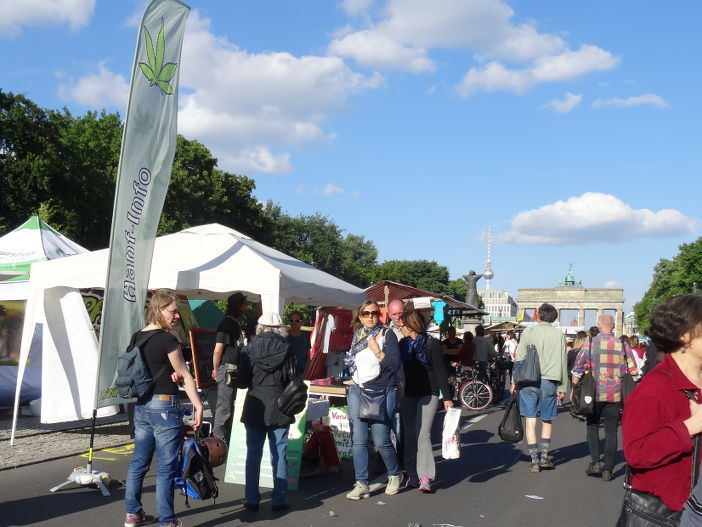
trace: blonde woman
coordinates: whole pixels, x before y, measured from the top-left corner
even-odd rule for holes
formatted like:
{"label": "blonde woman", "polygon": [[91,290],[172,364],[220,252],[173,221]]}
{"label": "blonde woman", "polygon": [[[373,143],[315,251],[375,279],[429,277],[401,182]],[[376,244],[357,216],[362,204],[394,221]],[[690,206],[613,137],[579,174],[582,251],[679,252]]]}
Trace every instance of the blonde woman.
{"label": "blonde woman", "polygon": [[175,518],[173,506],[174,496],[174,479],[178,471],[178,455],[182,442],[182,419],[179,402],[179,388],[174,379],[181,379],[188,397],[194,408],[194,428],[198,428],[202,421],[203,408],[193,379],[185,363],[179,342],[170,332],[176,325],[179,319],[177,299],[173,294],[158,290],[151,298],[146,315],[147,326],[132,336],[132,343],[147,337],[148,339],[140,348],[155,382],[152,392],[137,401],[134,409],[135,443],[132,459],[128,468],[125,497],[126,507],[125,527],[134,527],[153,522],[154,517],[144,513],[141,501],[143,481],[155,452],[157,460],[156,489],[156,505],[160,527],[181,527],[181,521]]}

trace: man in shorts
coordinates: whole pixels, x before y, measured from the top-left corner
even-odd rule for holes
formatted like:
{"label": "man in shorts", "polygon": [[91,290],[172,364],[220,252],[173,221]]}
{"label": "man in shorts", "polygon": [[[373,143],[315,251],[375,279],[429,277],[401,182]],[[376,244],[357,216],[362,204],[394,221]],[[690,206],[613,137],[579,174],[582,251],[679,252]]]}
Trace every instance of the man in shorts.
{"label": "man in shorts", "polygon": [[[541,378],[540,383],[521,387],[519,391],[520,414],[525,417],[525,433],[531,461],[530,472],[538,472],[542,469],[555,469],[552,459],[548,455],[552,434],[552,420],[557,416],[557,401],[562,400],[565,394],[568,379],[566,347],[565,338],[561,330],[551,325],[558,318],[558,312],[552,305],[545,303],[538,308],[539,323],[524,330],[517,349],[516,362],[526,359],[528,345],[534,345],[538,354]],[[536,422],[539,417],[541,421],[541,437],[538,444],[536,434]],[[514,383],[511,390],[515,391]]]}

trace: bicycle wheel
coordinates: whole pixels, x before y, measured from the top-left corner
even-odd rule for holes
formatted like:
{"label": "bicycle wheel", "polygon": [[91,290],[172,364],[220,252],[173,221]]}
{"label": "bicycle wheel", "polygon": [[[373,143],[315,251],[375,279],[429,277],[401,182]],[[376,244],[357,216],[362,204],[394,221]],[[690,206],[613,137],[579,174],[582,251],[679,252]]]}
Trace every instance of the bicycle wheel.
{"label": "bicycle wheel", "polygon": [[459,388],[459,400],[463,406],[471,410],[483,410],[491,404],[493,397],[491,388],[486,384],[476,379],[472,379],[474,380],[463,382]]}

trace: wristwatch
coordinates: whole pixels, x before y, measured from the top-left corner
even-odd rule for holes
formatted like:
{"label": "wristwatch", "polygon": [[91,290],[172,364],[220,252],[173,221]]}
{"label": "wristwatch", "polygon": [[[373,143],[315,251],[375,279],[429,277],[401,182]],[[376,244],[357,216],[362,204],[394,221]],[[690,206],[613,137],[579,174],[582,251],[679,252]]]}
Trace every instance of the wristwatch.
{"label": "wristwatch", "polygon": [[380,352],[375,353],[376,358],[378,358],[379,359],[382,352],[383,351],[378,351]]}

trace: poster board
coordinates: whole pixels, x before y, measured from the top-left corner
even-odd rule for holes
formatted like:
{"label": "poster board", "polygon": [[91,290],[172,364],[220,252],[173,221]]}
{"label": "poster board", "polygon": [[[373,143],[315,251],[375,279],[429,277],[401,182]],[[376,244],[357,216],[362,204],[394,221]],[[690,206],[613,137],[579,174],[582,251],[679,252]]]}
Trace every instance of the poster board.
{"label": "poster board", "polygon": [[[245,484],[245,471],[247,450],[246,445],[246,427],[241,421],[243,403],[248,390],[238,388],[228,449],[228,454],[224,478],[225,483]],[[305,429],[307,417],[307,403],[304,409],[296,417],[296,421],[289,427],[287,450],[286,456],[287,460],[288,490],[294,491],[298,489]],[[260,468],[260,477],[259,486],[263,488],[273,488],[273,476],[270,458],[270,448],[268,438],[266,438]],[[309,387],[309,382],[305,381]]]}
{"label": "poster board", "polygon": [[189,333],[191,345],[193,370],[197,388],[201,389],[205,388],[216,387],[216,382],[212,379],[213,363],[213,354],[216,341],[216,331],[211,329],[195,328],[191,328]]}

